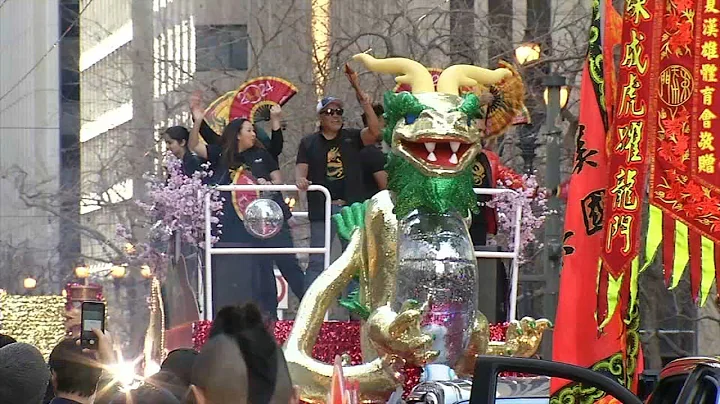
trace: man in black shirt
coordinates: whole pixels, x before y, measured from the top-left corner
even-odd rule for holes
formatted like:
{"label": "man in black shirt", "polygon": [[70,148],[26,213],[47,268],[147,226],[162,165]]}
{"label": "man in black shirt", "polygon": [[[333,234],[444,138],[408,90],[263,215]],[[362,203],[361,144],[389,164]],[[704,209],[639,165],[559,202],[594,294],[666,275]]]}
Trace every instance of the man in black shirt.
{"label": "man in black shirt", "polygon": [[[385,171],[386,157],[382,149],[382,142],[378,141],[377,143],[365,146],[360,153],[360,157],[363,167],[364,186],[367,194],[366,199],[370,198],[377,193],[387,188],[387,172]],[[380,104],[374,104],[373,109],[378,119],[381,130],[384,128],[384,107]],[[363,112],[362,117],[363,124],[367,127],[368,125],[367,115]]]}
{"label": "man in black shirt", "polygon": [[[332,202],[332,214],[338,213],[342,207],[357,202],[362,202],[367,198],[363,178],[363,170],[360,153],[364,146],[376,144],[380,136],[380,124],[367,95],[360,91],[358,98],[369,123],[363,130],[343,128],[343,101],[333,97],[325,97],[317,105],[316,109],[320,122],[320,130],[304,137],[299,146],[296,164],[296,184],[301,191],[305,191],[310,184],[323,185],[330,191]],[[311,247],[324,247],[325,198],[322,193],[316,191],[307,193],[309,216],[311,227]],[[322,254],[311,254],[306,274],[306,286],[310,285],[325,268]]]}

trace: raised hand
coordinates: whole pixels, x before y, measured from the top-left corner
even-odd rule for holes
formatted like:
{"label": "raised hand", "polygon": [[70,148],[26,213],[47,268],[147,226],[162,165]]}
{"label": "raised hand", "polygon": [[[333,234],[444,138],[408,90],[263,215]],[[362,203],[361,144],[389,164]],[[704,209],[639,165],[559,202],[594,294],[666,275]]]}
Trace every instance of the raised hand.
{"label": "raised hand", "polygon": [[273,105],[270,109],[270,119],[273,120],[280,120],[282,116],[282,108],[278,105]]}
{"label": "raised hand", "polygon": [[189,99],[190,108],[193,116],[196,120],[204,117],[204,109],[202,105],[202,92],[199,90],[195,90],[191,95]]}
{"label": "raised hand", "polygon": [[351,85],[355,90],[356,92],[360,92],[361,91],[359,85],[359,79],[357,73],[350,67],[348,63],[346,63],[344,67],[344,72],[349,81]]}

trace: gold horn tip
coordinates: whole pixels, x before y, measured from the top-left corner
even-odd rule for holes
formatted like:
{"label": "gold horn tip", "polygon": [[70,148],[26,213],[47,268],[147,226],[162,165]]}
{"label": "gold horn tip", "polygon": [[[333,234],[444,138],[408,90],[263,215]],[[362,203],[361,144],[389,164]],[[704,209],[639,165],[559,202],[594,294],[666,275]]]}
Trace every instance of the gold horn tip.
{"label": "gold horn tip", "polygon": [[495,70],[495,71],[502,74],[503,77],[509,77],[513,75],[513,71],[507,68],[499,68]]}
{"label": "gold horn tip", "polygon": [[351,59],[355,61],[359,61],[364,62],[377,60],[373,56],[366,53],[358,53],[360,54],[355,54]]}

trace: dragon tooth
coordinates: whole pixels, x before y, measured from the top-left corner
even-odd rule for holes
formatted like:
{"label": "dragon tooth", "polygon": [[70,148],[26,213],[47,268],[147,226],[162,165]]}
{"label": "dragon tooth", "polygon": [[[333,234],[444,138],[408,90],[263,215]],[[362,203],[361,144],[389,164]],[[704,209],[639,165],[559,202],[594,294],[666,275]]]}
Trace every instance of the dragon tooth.
{"label": "dragon tooth", "polygon": [[450,147],[453,153],[455,153],[459,150],[460,146],[460,142],[450,142]]}
{"label": "dragon tooth", "polygon": [[453,164],[457,164],[458,162],[458,158],[456,153],[453,153],[449,160],[450,163]]}
{"label": "dragon tooth", "polygon": [[437,161],[437,158],[433,152],[430,152],[427,157],[427,160],[433,162]]}
{"label": "dragon tooth", "polygon": [[425,142],[424,144],[427,151],[432,154],[434,151],[436,147],[436,143],[434,142]]}

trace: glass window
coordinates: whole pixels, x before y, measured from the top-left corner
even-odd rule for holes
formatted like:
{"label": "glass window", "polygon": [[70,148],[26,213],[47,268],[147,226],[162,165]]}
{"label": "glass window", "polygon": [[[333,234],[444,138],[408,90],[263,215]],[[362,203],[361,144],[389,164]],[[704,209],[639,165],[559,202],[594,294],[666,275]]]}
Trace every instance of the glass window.
{"label": "glass window", "polygon": [[651,398],[648,402],[648,404],[674,404],[676,399],[678,398],[685,382],[687,378],[687,375],[679,375],[677,376],[669,377],[660,381],[657,387],[653,392]]}
{"label": "glass window", "polygon": [[206,25],[202,26],[196,26],[196,53],[197,71],[226,70],[247,70],[248,66],[248,43],[247,26],[243,25]]}

